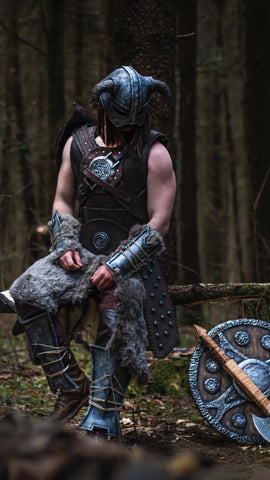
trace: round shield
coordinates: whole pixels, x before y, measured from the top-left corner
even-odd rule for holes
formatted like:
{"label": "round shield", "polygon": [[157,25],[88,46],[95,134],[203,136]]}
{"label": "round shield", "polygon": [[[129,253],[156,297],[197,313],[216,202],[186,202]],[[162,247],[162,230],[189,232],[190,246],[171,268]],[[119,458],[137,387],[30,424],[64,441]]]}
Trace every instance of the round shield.
{"label": "round shield", "polygon": [[[217,360],[207,347],[202,343],[197,346],[192,356],[189,369],[189,381],[193,397],[202,415],[212,427],[221,433],[244,444],[256,444],[264,442],[253,424],[252,414],[262,417],[266,416],[249,398],[246,394],[224,369],[221,362]],[[208,334],[228,356],[234,360],[251,379],[267,398],[270,392],[270,324],[264,321],[255,319],[238,319],[225,322],[213,328]]]}

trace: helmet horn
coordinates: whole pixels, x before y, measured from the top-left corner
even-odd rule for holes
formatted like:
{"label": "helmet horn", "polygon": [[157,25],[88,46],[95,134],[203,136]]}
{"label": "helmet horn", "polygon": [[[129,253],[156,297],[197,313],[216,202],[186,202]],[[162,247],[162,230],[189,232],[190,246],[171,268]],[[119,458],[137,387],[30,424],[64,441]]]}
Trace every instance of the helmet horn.
{"label": "helmet horn", "polygon": [[152,85],[151,92],[158,92],[164,95],[167,101],[168,101],[171,95],[171,92],[169,87],[166,83],[159,80],[153,79],[153,83]]}
{"label": "helmet horn", "polygon": [[92,92],[92,97],[91,101],[94,102],[98,102],[101,94],[105,92],[112,93],[114,89],[114,84],[113,80],[109,79],[105,80],[104,80],[95,85]]}

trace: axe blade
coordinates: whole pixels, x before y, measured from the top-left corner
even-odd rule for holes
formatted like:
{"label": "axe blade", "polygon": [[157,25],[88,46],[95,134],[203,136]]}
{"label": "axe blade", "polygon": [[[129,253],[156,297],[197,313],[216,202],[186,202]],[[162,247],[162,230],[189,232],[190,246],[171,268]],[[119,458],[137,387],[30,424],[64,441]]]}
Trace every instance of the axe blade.
{"label": "axe blade", "polygon": [[256,428],[259,433],[266,441],[270,443],[270,417],[260,417],[254,414],[252,414],[252,416],[253,422]]}

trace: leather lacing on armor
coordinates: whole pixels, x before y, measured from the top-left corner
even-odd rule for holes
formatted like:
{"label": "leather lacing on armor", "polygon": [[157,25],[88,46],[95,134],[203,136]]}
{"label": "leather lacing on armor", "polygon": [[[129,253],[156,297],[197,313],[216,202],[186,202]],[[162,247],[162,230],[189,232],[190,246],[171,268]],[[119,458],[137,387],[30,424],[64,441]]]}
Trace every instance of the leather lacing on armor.
{"label": "leather lacing on armor", "polygon": [[[104,399],[100,399],[95,396],[90,395],[89,400],[89,404],[98,409],[102,411],[107,411],[120,412],[122,407],[122,403],[115,400],[115,394],[119,395],[124,398],[125,397],[125,393],[118,379],[114,375],[108,374],[99,378],[91,383],[91,387],[96,393],[100,391],[104,391],[110,389],[113,396],[113,400]],[[110,386],[96,386],[95,383],[105,378],[110,378]],[[101,402],[111,404],[115,407],[104,407],[96,402]],[[115,380],[121,390],[118,390],[113,384],[113,380]]]}
{"label": "leather lacing on armor", "polygon": [[[66,355],[70,353],[69,348],[68,350],[66,346],[58,347],[53,347],[55,346],[39,343],[34,343],[31,345],[35,346],[39,346],[49,348],[51,349],[41,352],[37,354],[37,357],[40,358],[42,367],[55,364],[55,363],[60,362],[66,357]],[[70,363],[71,357],[69,356],[67,365],[61,370],[58,371],[50,374],[46,372],[46,376],[53,378],[66,372],[70,367],[76,365]],[[47,362],[42,363],[41,359],[42,355],[49,355],[52,354],[56,354],[60,356],[54,360]]]}

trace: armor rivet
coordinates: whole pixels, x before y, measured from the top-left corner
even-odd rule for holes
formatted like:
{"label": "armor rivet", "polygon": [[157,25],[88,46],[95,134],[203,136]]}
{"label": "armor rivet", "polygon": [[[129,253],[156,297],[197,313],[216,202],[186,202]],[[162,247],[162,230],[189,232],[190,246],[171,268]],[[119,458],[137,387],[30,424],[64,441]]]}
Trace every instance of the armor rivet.
{"label": "armor rivet", "polygon": [[165,299],[166,295],[166,292],[162,292],[162,295]]}
{"label": "armor rivet", "polygon": [[155,298],[153,297],[155,296],[153,292],[151,292],[150,295],[151,298]]}
{"label": "armor rivet", "polygon": [[168,316],[172,316],[172,311],[170,310],[167,311]]}
{"label": "armor rivet", "polygon": [[158,346],[161,350],[164,346],[161,342]]}
{"label": "armor rivet", "polygon": [[155,334],[156,338],[159,338],[160,336],[160,335],[157,331]]}
{"label": "armor rivet", "polygon": [[173,327],[173,322],[169,321],[168,324],[170,327]]}
{"label": "armor rivet", "polygon": [[155,278],[159,281],[161,280],[161,277],[159,275]]}
{"label": "armor rivet", "polygon": [[155,264],[155,260],[153,258],[151,261],[151,265],[154,265]]}
{"label": "armor rivet", "polygon": [[153,285],[156,290],[158,288],[158,284],[156,283]]}
{"label": "armor rivet", "polygon": [[160,307],[161,306],[163,306],[163,302],[164,303],[161,299],[159,302]]}
{"label": "armor rivet", "polygon": [[161,314],[160,317],[161,320],[165,320],[165,315],[163,314]]}
{"label": "armor rivet", "polygon": [[158,324],[158,321],[156,320],[155,319],[154,324],[157,328]]}
{"label": "armor rivet", "polygon": [[170,333],[166,330],[163,332],[165,336],[168,336],[169,334]]}
{"label": "armor rivet", "polygon": [[148,271],[149,274],[152,274],[153,273],[153,269],[150,268]]}
{"label": "armor rivet", "polygon": [[151,311],[153,314],[156,312],[156,309],[153,307],[152,306]]}
{"label": "armor rivet", "polygon": [[143,277],[144,280],[147,280],[148,278],[147,274],[146,276],[145,274]]}

